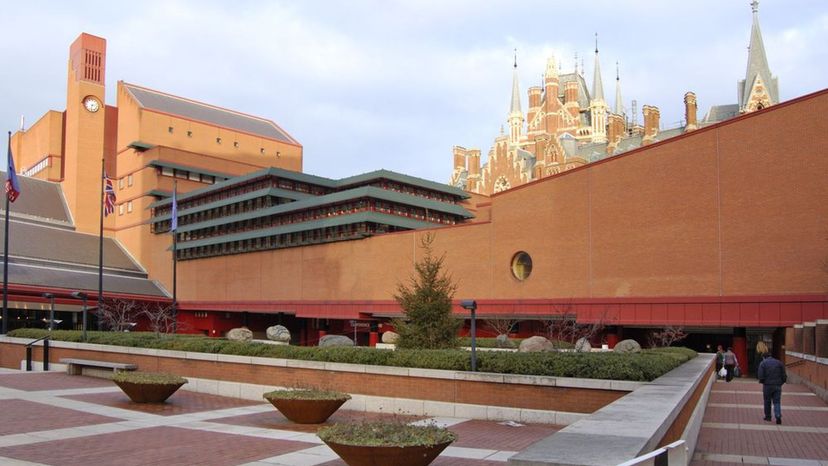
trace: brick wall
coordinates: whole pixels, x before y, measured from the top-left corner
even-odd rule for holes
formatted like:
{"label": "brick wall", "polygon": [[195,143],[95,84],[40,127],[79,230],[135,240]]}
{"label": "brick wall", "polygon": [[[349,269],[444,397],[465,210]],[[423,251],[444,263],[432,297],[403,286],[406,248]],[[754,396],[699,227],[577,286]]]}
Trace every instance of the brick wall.
{"label": "brick wall", "polygon": [[[240,362],[228,362],[160,356],[57,347],[52,346],[50,359],[54,364],[64,357],[137,364],[140,371],[167,372],[189,377],[266,385],[275,387],[310,386],[333,389],[355,394],[470,404],[579,413],[591,413],[627,394],[627,391],[604,389],[513,383],[498,381],[464,380],[456,378],[438,378],[330,370],[322,363],[300,362],[305,365],[319,365],[319,369],[303,367],[288,367],[295,361],[287,361],[287,366],[252,364],[249,357],[236,357]],[[0,365],[16,369],[26,354],[21,344],[0,343]],[[469,378],[487,378],[469,374]],[[40,353],[36,353],[35,360],[41,360]],[[203,355],[206,359],[216,355]]]}

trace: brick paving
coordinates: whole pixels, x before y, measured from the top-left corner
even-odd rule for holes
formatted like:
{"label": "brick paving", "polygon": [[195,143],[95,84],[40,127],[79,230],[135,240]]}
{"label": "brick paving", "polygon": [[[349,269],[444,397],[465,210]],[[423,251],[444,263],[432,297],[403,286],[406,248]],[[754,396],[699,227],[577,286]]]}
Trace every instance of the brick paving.
{"label": "brick paving", "polygon": [[[0,464],[23,466],[44,465],[156,465],[339,466],[345,465],[315,434],[320,425],[304,426],[290,423],[268,403],[242,400],[179,390],[164,405],[134,404],[111,381],[81,376],[71,376],[61,373],[25,373],[0,370]],[[496,422],[453,418],[429,418],[339,410],[328,423],[395,417],[404,422],[433,422],[447,426],[458,434],[459,439],[434,462],[434,466],[503,466],[511,455],[529,444],[558,430],[562,426],[532,425],[509,427]]]}
{"label": "brick paving", "polygon": [[64,396],[65,398],[119,408],[165,416],[169,416],[197,412],[210,411],[228,408],[258,405],[262,403],[180,390],[165,403],[134,403],[120,390],[114,392]]}
{"label": "brick paving", "polygon": [[747,379],[726,383],[718,380],[714,385],[707,406],[693,461],[691,466],[720,466],[728,464],[788,464],[811,465],[828,464],[828,405],[813,394],[805,386],[790,384],[783,385],[782,406],[782,425],[763,421],[764,411],[761,393],[762,387],[756,380]]}

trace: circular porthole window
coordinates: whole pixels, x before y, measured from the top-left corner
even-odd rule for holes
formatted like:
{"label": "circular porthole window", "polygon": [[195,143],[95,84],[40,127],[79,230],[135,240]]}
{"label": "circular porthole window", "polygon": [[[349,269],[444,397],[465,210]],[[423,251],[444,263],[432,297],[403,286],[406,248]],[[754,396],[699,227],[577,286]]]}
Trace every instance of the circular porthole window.
{"label": "circular porthole window", "polygon": [[528,278],[532,270],[532,260],[528,253],[520,251],[513,256],[511,263],[511,270],[513,275],[517,280],[522,281]]}

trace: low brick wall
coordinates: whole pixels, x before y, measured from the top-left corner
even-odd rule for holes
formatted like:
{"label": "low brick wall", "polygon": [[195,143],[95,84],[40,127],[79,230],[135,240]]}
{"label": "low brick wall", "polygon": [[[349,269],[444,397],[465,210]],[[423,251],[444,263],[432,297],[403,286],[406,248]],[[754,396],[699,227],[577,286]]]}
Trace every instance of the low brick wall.
{"label": "low brick wall", "polygon": [[808,387],[823,400],[828,402],[828,320],[817,320],[813,322],[806,322],[786,329],[786,340],[788,344],[785,356],[785,360],[789,381],[795,383],[802,383]]}
{"label": "low brick wall", "polygon": [[[267,387],[313,386],[333,389],[364,396],[426,401],[464,405],[478,405],[491,413],[492,407],[505,409],[501,415],[507,419],[514,418],[515,410],[524,410],[535,415],[520,416],[525,420],[531,419],[542,420],[541,412],[558,412],[555,423],[568,424],[617,400],[642,384],[636,382],[511,375],[319,362],[120,347],[55,341],[51,343],[50,359],[53,364],[65,357],[135,364],[143,371],[169,372],[203,381],[238,383]],[[28,339],[0,337],[0,366],[18,369],[25,356],[24,345]],[[35,353],[35,360],[42,360],[42,349],[38,347]],[[568,418],[563,413],[574,414]],[[207,382],[198,382],[207,387]]]}

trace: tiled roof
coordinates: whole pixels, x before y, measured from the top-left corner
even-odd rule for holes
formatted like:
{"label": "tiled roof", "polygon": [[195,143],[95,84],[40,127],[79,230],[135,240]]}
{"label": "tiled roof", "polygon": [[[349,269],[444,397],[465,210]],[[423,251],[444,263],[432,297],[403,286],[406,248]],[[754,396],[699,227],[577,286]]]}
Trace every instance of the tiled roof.
{"label": "tiled roof", "polygon": [[[59,184],[23,176],[18,174],[18,178],[20,185],[20,195],[15,202],[10,204],[10,213],[12,218],[17,217],[46,222],[63,224],[68,227],[71,221],[68,213],[68,209],[64,201]],[[0,186],[5,185],[6,173],[0,171]],[[0,203],[0,211],[3,211],[5,203]]]}
{"label": "tiled roof", "polygon": [[297,145],[297,141],[271,121],[203,103],[167,94],[126,83],[122,83],[123,87],[132,95],[141,107],[216,125]]}
{"label": "tiled roof", "polygon": [[[61,288],[76,291],[98,291],[98,271],[84,270],[76,270],[67,268],[20,263],[10,260],[9,267],[9,283],[52,288]],[[167,293],[154,282],[145,278],[104,273],[103,282],[104,293],[130,294],[158,297],[168,297]]]}

